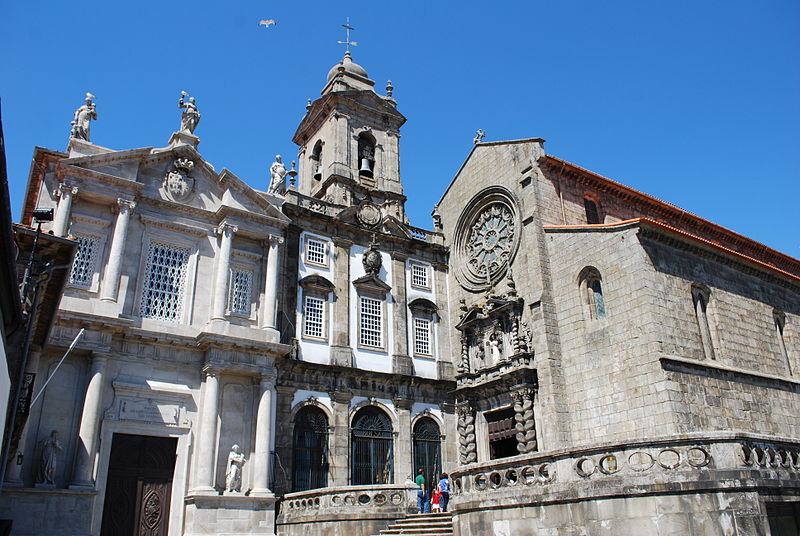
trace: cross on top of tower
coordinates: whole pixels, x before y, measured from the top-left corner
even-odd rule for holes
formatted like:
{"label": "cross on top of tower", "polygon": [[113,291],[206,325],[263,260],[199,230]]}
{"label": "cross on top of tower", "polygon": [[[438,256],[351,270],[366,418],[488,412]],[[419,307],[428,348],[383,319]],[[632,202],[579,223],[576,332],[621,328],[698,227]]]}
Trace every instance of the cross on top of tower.
{"label": "cross on top of tower", "polygon": [[337,41],[338,44],[346,44],[346,53],[349,53],[349,49],[351,45],[357,47],[358,43],[350,40],[350,31],[356,29],[349,25],[349,17],[346,18],[346,23],[342,25],[346,30],[346,37],[345,41]]}

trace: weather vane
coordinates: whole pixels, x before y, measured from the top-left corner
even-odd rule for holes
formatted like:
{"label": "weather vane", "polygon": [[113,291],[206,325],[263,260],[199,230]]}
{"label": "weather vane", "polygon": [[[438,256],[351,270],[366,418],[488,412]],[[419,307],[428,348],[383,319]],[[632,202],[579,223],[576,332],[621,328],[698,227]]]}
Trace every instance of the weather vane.
{"label": "weather vane", "polygon": [[343,26],[346,30],[346,41],[337,41],[338,44],[346,44],[346,52],[350,53],[349,52],[349,46],[358,46],[358,43],[354,41],[350,41],[350,31],[356,29],[349,25],[349,18],[348,16],[346,22]]}

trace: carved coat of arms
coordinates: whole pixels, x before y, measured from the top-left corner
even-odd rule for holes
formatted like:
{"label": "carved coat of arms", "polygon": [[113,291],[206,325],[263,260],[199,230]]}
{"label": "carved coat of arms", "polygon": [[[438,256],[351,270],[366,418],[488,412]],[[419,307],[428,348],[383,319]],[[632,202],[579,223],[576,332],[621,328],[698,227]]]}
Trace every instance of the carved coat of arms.
{"label": "carved coat of arms", "polygon": [[172,200],[179,201],[185,200],[192,192],[194,187],[194,178],[189,176],[193,169],[194,164],[193,161],[187,158],[178,158],[173,163],[173,169],[168,170],[163,181],[163,186],[165,191]]}

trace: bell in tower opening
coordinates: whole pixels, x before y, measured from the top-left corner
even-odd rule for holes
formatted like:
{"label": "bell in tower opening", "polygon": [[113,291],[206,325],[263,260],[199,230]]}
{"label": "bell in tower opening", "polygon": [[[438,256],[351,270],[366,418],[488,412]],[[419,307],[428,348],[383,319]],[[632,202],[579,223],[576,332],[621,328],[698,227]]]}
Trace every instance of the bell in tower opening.
{"label": "bell in tower opening", "polygon": [[312,168],[313,174],[313,179],[319,181],[322,177],[322,141],[318,140],[315,145],[311,157]]}
{"label": "bell in tower opening", "polygon": [[363,132],[359,135],[358,142],[358,150],[359,176],[374,178],[375,154],[375,140],[368,132]]}

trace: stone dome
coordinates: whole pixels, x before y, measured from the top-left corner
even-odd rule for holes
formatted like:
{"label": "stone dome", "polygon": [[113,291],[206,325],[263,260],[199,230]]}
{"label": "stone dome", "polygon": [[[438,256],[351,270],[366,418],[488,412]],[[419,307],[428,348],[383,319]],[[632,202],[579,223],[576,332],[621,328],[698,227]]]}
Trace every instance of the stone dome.
{"label": "stone dome", "polygon": [[343,59],[329,70],[327,77],[328,82],[332,80],[339,71],[340,66],[344,66],[345,72],[347,72],[364,78],[368,78],[368,74],[364,68],[358,64],[352,61],[351,55],[349,51],[347,51]]}

